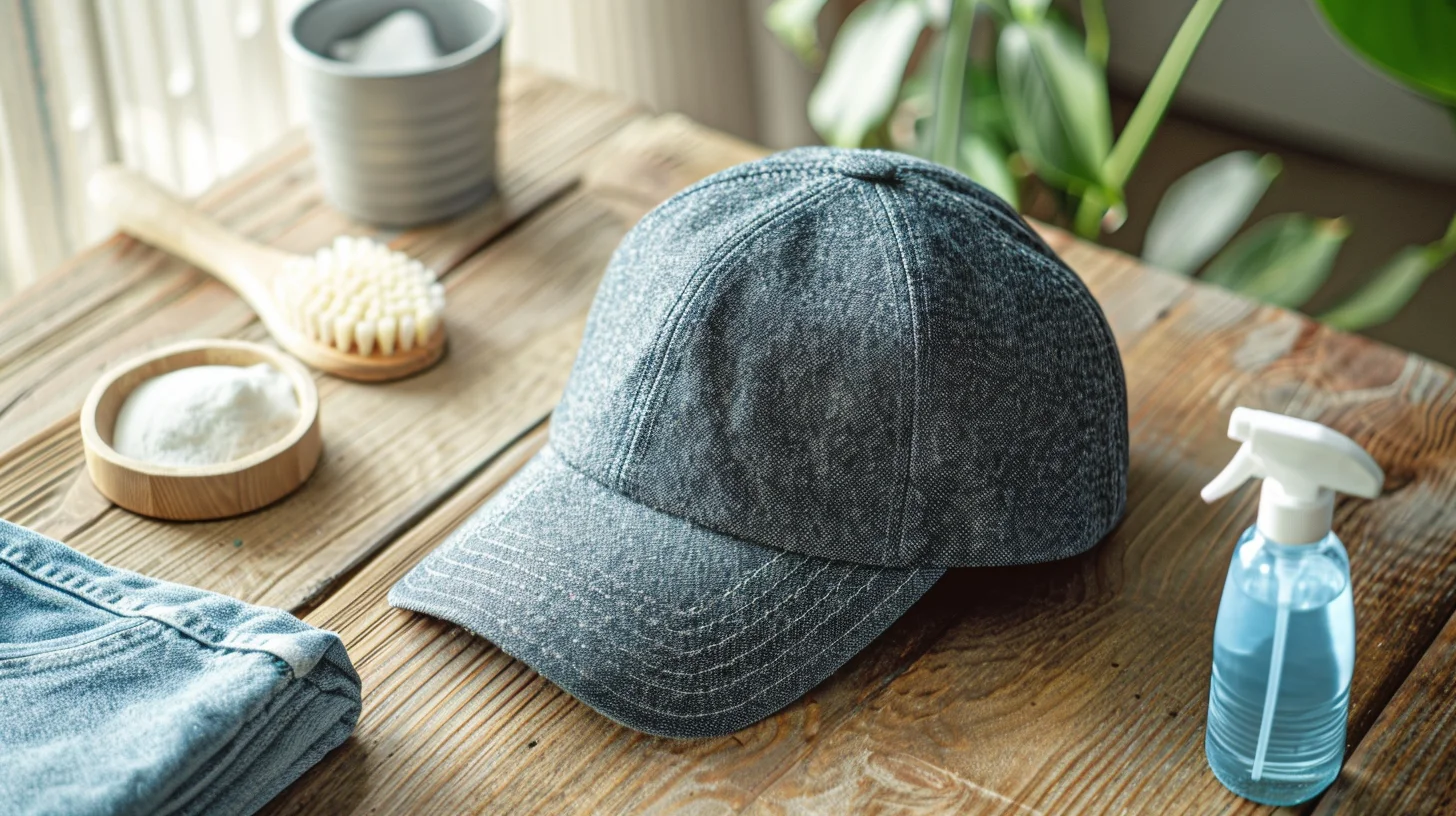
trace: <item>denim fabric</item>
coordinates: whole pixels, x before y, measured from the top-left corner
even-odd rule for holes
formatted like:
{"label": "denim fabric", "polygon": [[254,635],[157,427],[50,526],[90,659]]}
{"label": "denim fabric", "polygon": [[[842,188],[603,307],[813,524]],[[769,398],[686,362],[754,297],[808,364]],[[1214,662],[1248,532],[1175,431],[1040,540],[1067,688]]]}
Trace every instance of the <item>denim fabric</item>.
{"label": "denim fabric", "polygon": [[622,241],[597,295],[580,355],[552,425],[552,440],[561,456],[584,473],[638,502],[750,541],[812,555],[889,566],[984,566],[1044,561],[1080,553],[1101,539],[1123,512],[1127,465],[1126,399],[1120,357],[1102,312],[1082,283],[1001,200],[949,169],[898,154],[805,147],[725,171],[690,188],[653,211]]}
{"label": "denim fabric", "polygon": [[[393,589],[391,603],[446,618],[484,634],[596,708],[634,728],[674,736],[703,736],[747,725],[804,692],[870,640],[947,568],[1051,561],[1087,550],[1115,526],[1124,508],[1128,458],[1126,395],[1121,362],[1109,325],[1085,286],[1004,202],[953,171],[897,153],[804,147],[728,170],[685,190],[647,215],[620,243],[598,292],[576,363],[552,422],[549,447],[512,487]],[[611,596],[597,607],[580,600],[604,592]]]}
{"label": "denim fabric", "polygon": [[820,559],[740,541],[628,500],[570,467],[548,446],[494,498],[391,590],[390,604],[455,621],[488,639],[612,719],[641,731],[675,737],[706,737],[738,730],[780,709],[826,677],[898,618],[944,571],[939,569],[896,569]]}
{"label": "denim fabric", "polygon": [[0,813],[26,814],[247,814],[255,811],[351,734],[360,710],[360,684],[339,638],[276,610],[111,568],[33,532],[0,520]]}

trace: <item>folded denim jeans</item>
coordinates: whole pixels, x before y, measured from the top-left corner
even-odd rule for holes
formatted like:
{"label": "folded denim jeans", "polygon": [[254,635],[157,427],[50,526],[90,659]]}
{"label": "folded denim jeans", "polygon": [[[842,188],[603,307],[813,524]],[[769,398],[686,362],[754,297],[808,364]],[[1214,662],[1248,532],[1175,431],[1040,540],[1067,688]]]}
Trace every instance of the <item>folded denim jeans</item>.
{"label": "folded denim jeans", "polygon": [[0,814],[246,814],[254,812],[351,734],[360,712],[361,684],[337,635],[314,628],[281,611],[109,567],[35,532],[0,520]]}

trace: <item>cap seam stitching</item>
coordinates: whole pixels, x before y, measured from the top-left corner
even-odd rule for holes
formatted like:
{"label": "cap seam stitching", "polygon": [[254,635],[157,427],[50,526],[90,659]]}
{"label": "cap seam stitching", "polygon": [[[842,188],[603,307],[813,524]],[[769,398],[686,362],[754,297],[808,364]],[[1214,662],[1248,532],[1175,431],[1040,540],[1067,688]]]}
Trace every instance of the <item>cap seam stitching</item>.
{"label": "cap seam stitching", "polygon": [[[717,709],[686,714],[654,708],[621,694],[563,655],[557,655],[558,660],[585,680],[591,681],[603,690],[638,710],[679,719],[700,719],[719,715],[742,707],[766,693],[772,688],[786,681],[827,651],[851,632],[858,628],[890,600],[899,595],[916,575],[913,571],[900,585],[852,625],[842,630],[835,640],[797,664],[793,671],[785,672],[775,681],[764,686],[752,695],[735,705]],[[493,619],[499,625],[507,625],[508,621],[486,610],[483,606],[458,595],[415,585],[413,571],[407,577],[409,589],[437,595],[459,604],[474,608]],[[651,687],[686,696],[684,692],[654,684],[623,670],[623,674]],[[534,647],[543,648],[547,645],[518,630],[514,634]],[[736,685],[737,681],[696,692],[700,695],[712,693]],[[549,651],[541,656],[552,657]]]}
{"label": "cap seam stitching", "polygon": [[898,565],[860,561],[832,557],[790,549],[754,540],[737,533],[721,530],[697,520],[657,506],[649,502],[627,494],[597,478],[570,460],[566,454],[553,446],[548,449],[575,474],[627,500],[656,512],[684,522],[704,531],[731,539],[738,543],[751,545],[794,556],[835,562],[852,566],[871,568],[924,570],[929,569],[946,569],[947,565],[932,563],[928,566]]}
{"label": "cap seam stitching", "polygon": [[[642,667],[659,673],[687,677],[694,677],[731,666],[758,649],[769,644],[772,639],[763,639],[752,647],[736,653],[731,659],[697,672],[676,672],[644,659],[615,643],[610,644],[617,651],[634,659],[630,661],[615,662],[619,668]],[[518,607],[522,606],[506,593],[488,584],[464,578],[449,572],[434,569],[422,563],[423,570],[434,577],[446,579],[475,588],[483,588]],[[792,625],[802,621],[816,608],[836,597],[852,574],[841,576],[830,592],[817,596],[814,604],[788,623]],[[690,657],[719,646],[747,631],[741,627],[725,638],[700,649],[678,652],[666,648],[666,644],[653,643],[665,647],[664,659]],[[878,572],[862,582],[826,619],[831,619],[846,608],[852,600],[867,590],[882,574]],[[691,696],[708,694],[726,687],[718,686],[701,690],[687,690],[651,683],[632,674],[633,679],[656,688],[676,694]],[[808,588],[807,583],[794,595],[783,599],[764,614],[763,620]],[[771,662],[744,674],[727,685],[735,685],[771,666]],[[475,570],[498,578],[505,577],[476,566]],[[827,621],[821,621],[808,631],[813,633]],[[907,574],[902,584],[907,583],[916,576]],[[808,634],[791,645],[795,646],[808,639]],[[602,628],[589,628],[590,632],[603,633]],[[456,566],[469,566],[462,563],[451,561]]]}
{"label": "cap seam stitching", "polygon": [[[646,226],[653,221],[661,220],[668,205],[693,198],[696,194],[729,182],[771,176],[802,176],[813,179],[816,173],[808,172],[809,166],[786,166],[786,168],[778,168],[724,177],[724,173],[717,173],[673,194],[670,198],[648,211],[633,229]],[[638,403],[642,397],[642,382],[633,391],[626,424],[622,429],[623,435],[632,433],[638,419]],[[615,452],[610,470],[610,481],[617,485],[627,452]],[[658,330],[652,339],[652,361],[658,356],[657,346],[661,344],[662,326],[658,326]],[[683,291],[679,291],[668,312],[669,319],[686,292],[685,286]],[[732,240],[744,230],[751,229],[756,221],[741,226],[728,240]],[[720,245],[717,251],[723,251]],[[700,271],[695,269],[693,275]]]}
{"label": "cap seam stitching", "polygon": [[[660,357],[666,357],[666,345],[671,343],[671,335],[666,331],[669,323],[675,328],[680,316],[674,317],[687,294],[701,278],[707,277],[710,265],[716,263],[718,256],[726,251],[735,240],[781,209],[790,206],[790,202],[783,202],[735,230],[712,254],[695,268],[673,301],[662,324],[658,326],[649,349],[648,363],[653,376],[644,375],[635,386],[622,434],[628,441],[628,447],[617,449],[610,468],[609,483],[619,488],[636,439],[640,411],[645,411],[645,406],[639,410],[644,394],[644,385],[651,381],[654,387],[661,365]],[[720,182],[714,178],[683,191],[673,198],[687,198],[698,191],[708,189]]]}
{"label": "cap seam stitching", "polygon": [[[869,565],[815,556],[757,543],[733,534],[713,529],[690,519],[682,517],[624,495],[579,470],[556,451],[550,450],[562,463],[569,476],[586,481],[595,487],[609,492],[625,501],[681,522],[691,527],[713,535],[729,539],[738,544],[774,551],[773,562],[786,555],[806,560],[811,558],[830,563],[840,564],[853,568],[885,567],[881,565]],[[521,501],[545,481],[547,474],[543,472],[535,475],[521,485],[519,494],[511,497],[511,503],[500,510],[498,520],[490,522],[496,527],[509,533],[544,543],[549,547],[565,555],[561,549],[533,536],[529,536],[502,525],[501,521],[509,516]],[[599,575],[615,586],[635,592],[646,600],[657,603],[655,599],[624,584],[608,573],[598,570]],[[663,612],[685,617],[697,612],[700,608],[685,610],[662,607]],[[754,575],[750,575],[721,597],[730,597],[737,594]],[[663,627],[668,631],[677,634],[684,634],[693,630],[680,630]]]}
{"label": "cap seam stitching", "polygon": [[[806,592],[810,585],[806,583],[796,590],[774,602],[765,609],[757,610],[758,617],[751,621],[730,626],[730,632],[717,640],[692,649],[680,650],[641,631],[634,630],[630,633],[648,646],[658,648],[647,650],[652,656],[666,660],[696,656],[717,649],[748,632],[750,628],[769,620],[780,609]],[[632,657],[638,664],[659,672],[685,678],[699,676],[734,664],[765,644],[762,640],[755,646],[737,652],[733,658],[696,672],[673,671],[615,643],[611,644],[616,651]],[[485,555],[502,564],[511,567],[553,590],[571,592],[565,586],[504,559],[481,551],[462,547],[462,551],[476,556]],[[833,598],[854,573],[849,572],[840,576],[830,592],[812,597],[814,602],[795,622]],[[520,583],[488,568],[441,556],[449,565],[484,574],[507,583]],[[602,596],[602,601],[589,601],[583,596],[583,605],[591,607],[593,614],[602,614],[608,622],[615,616],[615,611],[604,602],[612,598],[594,587],[586,585]],[[434,575],[448,576],[465,583],[476,584],[424,564],[425,571]],[[520,601],[499,590],[492,590],[516,607],[524,606]],[[568,580],[579,580],[580,576],[549,562],[543,562],[558,568]],[[810,579],[816,579],[832,565],[827,561]],[[866,587],[882,573],[883,569],[870,576],[862,586]],[[715,627],[729,616],[725,616],[708,624]]]}
{"label": "cap seam stitching", "polygon": [[919,397],[922,368],[920,341],[920,323],[910,265],[900,228],[896,224],[886,192],[876,184],[875,191],[892,232],[899,256],[910,312],[910,322],[912,361],[910,415],[908,442],[905,447],[898,524],[897,563],[907,563],[909,559],[906,550],[906,522],[910,483],[916,436],[919,425]]}
{"label": "cap seam stitching", "polygon": [[[1064,263],[1045,243],[1038,233],[1019,215],[983,200],[981,196],[963,192],[958,197],[955,191],[945,189],[943,185],[931,183],[924,188],[924,192],[943,201],[952,206],[959,206],[968,203],[984,214],[993,216],[1031,241],[1038,255],[1047,260],[1059,263]],[[921,181],[934,181],[921,174]]]}
{"label": "cap seam stitching", "polygon": [[[635,594],[641,602],[653,604],[655,613],[663,616],[674,615],[680,618],[696,618],[702,614],[717,611],[717,607],[696,606],[685,609],[669,607],[657,599],[616,579],[611,573],[593,567],[593,572],[613,588]],[[748,606],[739,606],[705,623],[695,623],[687,628],[675,629],[665,623],[660,626],[663,632],[678,636],[691,635],[720,623],[745,610]],[[749,604],[764,597],[798,572],[813,557],[794,553],[800,560],[774,582],[761,590],[746,590],[756,594]],[[567,555],[566,551],[540,538],[497,523],[495,529],[545,546],[560,555]],[[746,580],[717,595],[716,601],[736,600],[749,584]],[[556,562],[527,555],[532,560],[559,569],[575,580],[582,577]],[[822,563],[821,571],[835,565],[850,568],[871,569],[867,566],[824,559],[814,559]],[[588,583],[587,588],[613,601],[620,607],[625,608],[633,601],[615,597]],[[523,554],[524,549],[510,545],[500,538],[489,539],[499,547]],[[752,544],[714,531],[705,531],[740,544]],[[470,548],[461,543],[458,549],[477,555],[487,555],[483,551]],[[790,554],[786,552],[777,553],[764,566],[777,562],[779,555]],[[659,641],[650,641],[654,645],[667,646]]]}
{"label": "cap seam stitching", "polygon": [[[649,417],[680,328],[696,299],[722,263],[742,249],[761,230],[824,195],[833,189],[833,177],[818,182],[792,199],[763,213],[757,218],[742,227],[726,240],[709,259],[700,264],[679,294],[668,314],[667,320],[659,329],[650,359],[654,370],[653,376],[639,383],[628,419],[628,443],[614,469],[613,484],[620,488],[625,487],[632,465],[631,461],[645,428],[651,423]],[[651,381],[644,394],[642,385]]]}

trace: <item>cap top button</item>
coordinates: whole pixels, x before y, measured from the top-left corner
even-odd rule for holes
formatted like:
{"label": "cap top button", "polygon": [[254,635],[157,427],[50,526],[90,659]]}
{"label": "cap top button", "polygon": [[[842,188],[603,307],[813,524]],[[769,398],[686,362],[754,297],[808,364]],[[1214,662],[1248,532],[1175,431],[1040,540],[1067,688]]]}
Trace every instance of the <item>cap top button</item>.
{"label": "cap top button", "polygon": [[843,153],[835,159],[834,168],[844,175],[871,182],[892,182],[896,176],[896,164],[880,154],[866,151]]}

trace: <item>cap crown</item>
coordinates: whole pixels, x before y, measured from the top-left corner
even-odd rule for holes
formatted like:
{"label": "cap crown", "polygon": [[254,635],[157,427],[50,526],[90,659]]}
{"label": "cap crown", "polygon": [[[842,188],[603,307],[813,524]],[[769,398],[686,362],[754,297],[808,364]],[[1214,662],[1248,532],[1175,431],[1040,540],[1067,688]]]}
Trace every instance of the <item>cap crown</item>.
{"label": "cap crown", "polygon": [[581,349],[551,428],[552,445],[567,462],[596,481],[651,507],[749,541],[806,554],[886,566],[983,566],[1045,561],[1089,549],[1116,523],[1124,507],[1128,455],[1126,397],[1121,363],[1110,328],[1085,286],[1002,200],[945,168],[895,153],[804,147],[724,171],[676,195],[643,218],[618,247],[596,297]]}

